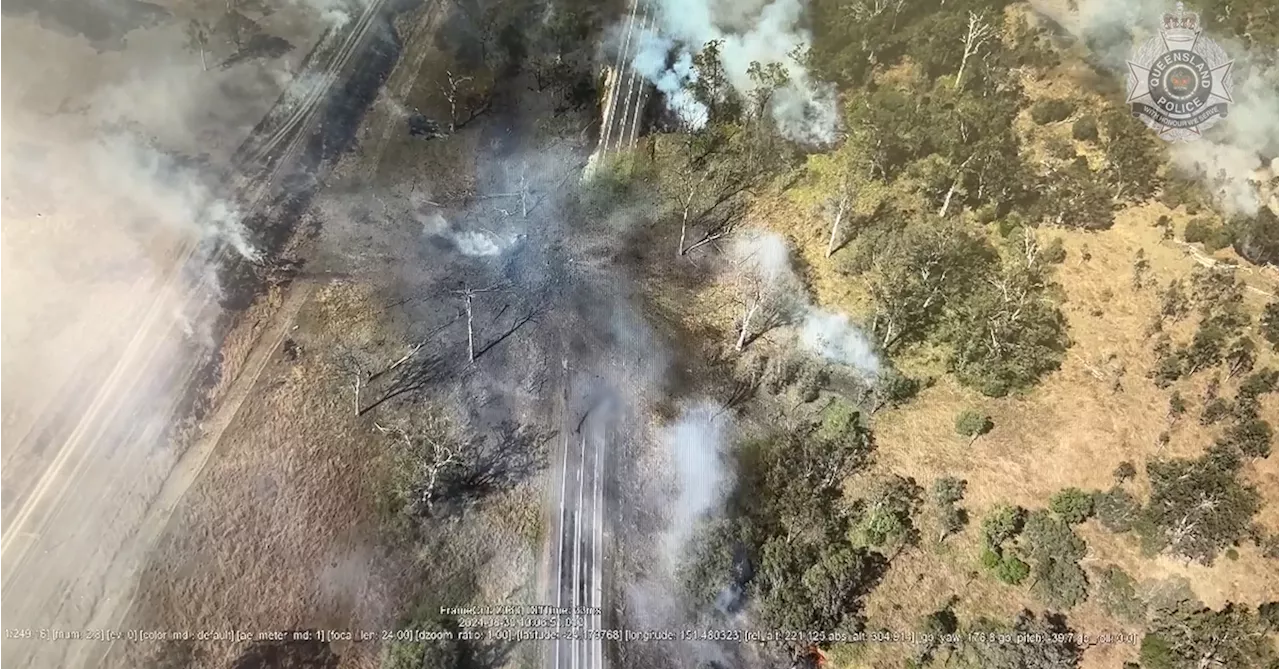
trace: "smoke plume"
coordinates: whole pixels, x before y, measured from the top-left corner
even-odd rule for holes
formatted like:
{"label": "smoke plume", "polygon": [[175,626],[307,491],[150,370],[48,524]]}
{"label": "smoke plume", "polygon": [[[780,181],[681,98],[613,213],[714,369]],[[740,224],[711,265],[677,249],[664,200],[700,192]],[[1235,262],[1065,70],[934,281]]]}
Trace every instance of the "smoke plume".
{"label": "smoke plume", "polygon": [[880,362],[872,344],[862,332],[851,324],[848,315],[832,312],[816,307],[810,307],[806,312],[801,331],[801,340],[805,347],[828,360],[850,366],[870,376],[878,375],[880,368]]}
{"label": "smoke plume", "polygon": [[755,86],[747,72],[753,62],[782,65],[789,76],[789,81],[775,92],[770,103],[770,112],[780,131],[787,139],[808,144],[828,144],[834,141],[837,125],[835,90],[831,84],[815,81],[792,54],[806,50],[812,42],[811,32],[801,26],[806,8],[800,0],[776,0],[751,6],[728,5],[708,1],[656,0],[657,30],[642,29],[633,67],[664,93],[669,108],[691,129],[700,128],[707,120],[706,106],[693,98],[685,86],[698,80],[692,59],[710,41],[721,41],[720,56],[729,82],[739,94],[747,94]]}
{"label": "smoke plume", "polygon": [[[1171,162],[1178,172],[1201,181],[1208,187],[1224,214],[1255,214],[1261,204],[1254,172],[1277,155],[1277,143],[1280,136],[1280,101],[1276,89],[1277,69],[1262,57],[1251,53],[1243,44],[1227,35],[1205,33],[1218,44],[1235,60],[1231,75],[1234,85],[1229,113],[1201,140],[1170,145]],[[1173,4],[1164,0],[1142,0],[1132,3],[1119,3],[1106,0],[1081,0],[1077,17],[1060,17],[1062,24],[1084,42],[1103,66],[1111,70],[1120,81],[1127,77],[1127,61],[1135,47],[1156,34],[1162,14],[1173,9]],[[1033,2],[1043,13],[1053,15],[1052,9],[1042,2]]]}
{"label": "smoke plume", "polygon": [[833,363],[849,366],[866,376],[874,377],[879,373],[881,363],[870,340],[851,321],[847,315],[826,310],[814,305],[792,267],[789,248],[786,241],[777,233],[757,232],[739,236],[735,241],[732,253],[737,274],[746,276],[751,293],[761,295],[767,311],[775,311],[778,323],[797,322],[799,329],[799,341],[807,350]]}
{"label": "smoke plume", "polygon": [[667,428],[664,439],[679,489],[670,512],[670,529],[667,538],[667,555],[673,565],[696,522],[706,516],[722,499],[732,482],[721,461],[720,453],[728,426],[728,419],[725,409],[708,400],[703,400],[685,407],[677,421]]}

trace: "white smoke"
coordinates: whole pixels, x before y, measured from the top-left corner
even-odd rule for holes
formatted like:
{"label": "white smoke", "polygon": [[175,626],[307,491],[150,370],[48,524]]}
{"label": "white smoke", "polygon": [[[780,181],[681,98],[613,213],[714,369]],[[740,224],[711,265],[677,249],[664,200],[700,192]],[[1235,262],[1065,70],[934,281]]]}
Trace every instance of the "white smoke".
{"label": "white smoke", "polygon": [[[1280,139],[1280,96],[1276,93],[1277,70],[1260,58],[1254,58],[1242,44],[1228,35],[1205,33],[1207,37],[1218,43],[1235,60],[1231,75],[1234,85],[1229,113],[1201,140],[1170,145],[1170,156],[1175,169],[1206,184],[1224,214],[1255,214],[1261,204],[1257,187],[1250,181],[1254,171],[1276,156]],[[1121,79],[1127,77],[1126,60],[1137,45],[1154,35],[1164,13],[1173,10],[1173,3],[1162,0],[1142,0],[1122,3],[1109,0],[1080,0],[1077,18],[1055,17],[1092,49],[1099,59]],[[1034,4],[1045,14],[1054,15],[1054,9],[1046,3],[1036,0]]]}
{"label": "white smoke", "polygon": [[121,204],[128,203],[131,210],[146,212],[145,218],[129,221],[144,236],[148,225],[170,225],[193,233],[202,240],[225,243],[240,256],[252,262],[260,262],[262,253],[249,242],[240,211],[233,204],[215,196],[194,171],[182,168],[170,157],[125,135],[111,135],[82,147],[95,181]]}
{"label": "white smoke", "polygon": [[790,249],[785,239],[776,233],[766,232],[739,235],[735,238],[731,253],[737,265],[753,277],[762,281],[769,285],[785,290],[800,290],[800,284],[791,267],[790,260]]}
{"label": "white smoke", "polygon": [[666,429],[664,436],[668,456],[675,472],[678,492],[670,510],[669,528],[666,540],[666,553],[671,565],[675,565],[695,523],[711,512],[727,493],[733,482],[721,463],[721,450],[728,428],[728,415],[724,408],[708,400],[703,400],[685,407],[677,420]]}
{"label": "white smoke", "polygon": [[1277,144],[1280,140],[1280,98],[1276,88],[1277,72],[1273,66],[1263,71],[1256,65],[1247,61],[1249,55],[1238,50],[1238,44],[1218,40],[1235,57],[1233,102],[1226,115],[1203,140],[1177,144],[1171,147],[1170,153],[1174,167],[1185,175],[1192,176],[1203,182],[1224,214],[1255,215],[1262,204],[1258,188],[1252,179],[1254,172],[1277,155]]}
{"label": "white smoke", "polygon": [[500,254],[508,244],[508,240],[501,240],[492,235],[472,230],[457,230],[438,212],[434,212],[426,217],[419,217],[423,227],[423,233],[426,235],[443,237],[449,240],[462,255],[470,257],[476,257],[495,256]]}
{"label": "white smoke", "polygon": [[745,273],[752,282],[752,293],[761,285],[771,308],[783,312],[781,320],[799,319],[799,342],[809,351],[831,362],[852,367],[862,374],[873,377],[879,374],[881,363],[871,342],[847,315],[829,311],[813,305],[791,265],[790,250],[786,241],[779,235],[767,231],[738,236],[731,251],[736,271],[740,274]]}
{"label": "white smoke", "polygon": [[[656,0],[658,31],[642,30],[632,67],[665,94],[669,108],[694,130],[706,122],[706,107],[692,97],[685,87],[698,79],[692,58],[708,42],[721,41],[721,61],[730,84],[741,94],[746,95],[754,86],[748,72],[751,63],[783,65],[790,80],[773,94],[770,112],[783,136],[794,141],[810,144],[828,144],[834,142],[837,126],[836,99],[834,85],[815,81],[791,54],[808,49],[812,41],[812,34],[801,26],[805,9],[802,0],[772,0],[763,5],[712,3],[708,0]],[[667,66],[668,58],[678,49],[673,65]]]}
{"label": "white smoke", "polygon": [[691,52],[682,49],[675,61],[668,67],[666,62],[667,56],[676,46],[673,41],[647,29],[640,32],[637,52],[632,65],[636,72],[652,83],[665,97],[669,109],[675,114],[685,128],[696,131],[704,127],[709,117],[709,109],[689,91],[687,86],[697,81],[698,72],[694,66]]}
{"label": "white smoke", "polygon": [[349,24],[352,19],[352,11],[361,12],[368,6],[368,0],[289,0],[289,4],[295,5],[315,14],[329,29],[335,32],[341,30]]}
{"label": "white smoke", "polygon": [[817,307],[810,307],[806,313],[801,332],[801,340],[805,347],[829,360],[851,366],[872,377],[880,372],[880,361],[870,340],[857,328],[851,324],[847,315],[828,311]]}

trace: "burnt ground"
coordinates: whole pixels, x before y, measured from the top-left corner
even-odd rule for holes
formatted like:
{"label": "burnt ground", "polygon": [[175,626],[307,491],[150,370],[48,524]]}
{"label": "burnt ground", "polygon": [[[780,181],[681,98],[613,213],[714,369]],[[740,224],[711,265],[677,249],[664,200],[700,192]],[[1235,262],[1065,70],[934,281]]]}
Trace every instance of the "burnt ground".
{"label": "burnt ground", "polygon": [[72,0],[16,0],[3,4],[3,13],[7,15],[34,15],[43,27],[70,35],[82,35],[98,50],[114,50],[122,48],[125,35],[132,30],[154,25],[170,16],[170,11],[161,5],[143,0],[116,0],[85,3]]}
{"label": "burnt ground", "polygon": [[[386,24],[344,89],[336,93],[279,192],[252,222],[260,244],[276,256],[268,271],[242,263],[229,269],[228,308],[249,307],[230,330],[222,369],[259,359],[262,341],[277,346],[245,388],[226,391],[244,407],[231,419],[208,466],[179,505],[146,569],[128,627],[188,630],[393,629],[398,615],[423,598],[444,603],[532,601],[544,534],[541,513],[549,439],[560,427],[556,402],[568,393],[579,415],[592,395],[607,391],[629,396],[660,391],[662,345],[629,305],[628,279],[613,261],[633,217],[615,214],[575,186],[589,150],[593,109],[554,114],[561,102],[535,91],[517,68],[501,71],[486,112],[445,140],[414,139],[399,107],[421,108],[439,117],[439,70],[468,57],[430,36],[445,10],[431,3]],[[430,515],[387,513],[387,487],[403,472],[389,428],[413,430],[425,412],[443,413],[467,455],[466,467],[442,480],[440,501]],[[117,667],[172,663],[219,667],[256,652],[239,643],[186,641],[116,645],[111,659]],[[373,666],[378,644],[335,644],[342,666]],[[468,363],[460,290],[475,289],[475,361]],[[491,664],[527,655],[532,650],[496,647],[470,649]],[[278,310],[297,309],[286,339],[273,342]],[[381,89],[382,97],[346,152],[362,108]],[[578,389],[563,388],[565,364],[588,380]],[[376,373],[416,349],[394,372]],[[364,379],[360,396],[352,394],[352,378]],[[325,176],[326,161],[337,158],[337,167]],[[258,338],[248,353],[235,347]],[[414,36],[402,52],[401,33]]]}
{"label": "burnt ground", "polygon": [[[612,521],[635,530],[610,532],[612,553],[630,550],[663,522],[649,487],[619,481],[642,479],[657,426],[681,398],[719,387],[729,374],[725,365],[669,364],[701,348],[672,303],[708,277],[706,263],[671,264],[669,230],[652,225],[653,201],[617,180],[579,181],[592,149],[596,109],[582,101],[583,80],[543,89],[518,62],[543,45],[520,40],[511,26],[533,23],[518,7],[478,33],[486,48],[476,50],[467,28],[491,8],[427,4],[387,7],[360,54],[251,224],[256,243],[270,254],[266,263],[231,262],[225,273],[227,318],[214,403],[195,407],[221,427],[208,464],[176,508],[145,570],[125,628],[265,632],[310,628],[374,632],[396,629],[419,607],[545,601],[539,582],[547,577],[548,506],[557,445],[607,398],[618,408],[600,428],[610,476],[604,487]],[[188,639],[114,645],[109,666],[258,666],[300,653],[330,666],[372,667],[384,644],[338,641],[322,650],[237,641]],[[485,71],[497,52],[506,63],[476,83],[493,93],[447,138],[415,136],[409,119],[425,117],[444,128],[448,112],[439,90],[447,71]],[[401,450],[399,430],[413,443],[439,425],[461,460],[443,471],[432,506],[420,504],[423,453]],[[476,667],[534,662],[537,646],[497,644],[465,648]],[[465,308],[468,290],[472,299],[474,360],[469,360]],[[629,573],[611,577],[609,596],[621,596]],[[673,285],[672,294],[658,295],[640,285]],[[592,69],[594,53],[579,56]],[[621,566],[644,570],[635,559]]]}

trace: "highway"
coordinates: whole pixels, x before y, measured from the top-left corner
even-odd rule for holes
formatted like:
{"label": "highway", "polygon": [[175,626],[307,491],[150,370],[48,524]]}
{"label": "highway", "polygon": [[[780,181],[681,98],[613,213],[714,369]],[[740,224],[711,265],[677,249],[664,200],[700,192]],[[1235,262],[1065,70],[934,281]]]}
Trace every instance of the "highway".
{"label": "highway", "polygon": [[644,108],[647,103],[651,87],[631,66],[638,51],[642,31],[655,29],[656,15],[648,3],[641,4],[639,0],[632,0],[624,29],[622,29],[620,47],[613,64],[606,74],[606,88],[599,141],[595,156],[633,149],[637,144]]}
{"label": "highway", "polygon": [[[193,445],[179,455],[171,441],[171,428],[189,412],[189,394],[207,368],[212,343],[187,336],[188,323],[213,323],[220,319],[222,290],[211,273],[191,271],[211,261],[202,255],[198,238],[175,240],[167,267],[139,281],[133,311],[121,314],[122,322],[136,325],[121,352],[96,378],[91,367],[69,390],[86,396],[77,402],[51,402],[30,430],[5,436],[6,461],[15,453],[24,454],[23,473],[29,482],[6,507],[4,533],[1,541],[3,612],[10,628],[35,630],[32,638],[9,638],[2,648],[4,667],[96,667],[111,644],[89,641],[40,641],[38,629],[114,629],[127,613],[148,553],[182,497],[215,448],[219,437],[309,292],[305,283],[293,287],[282,308],[229,382],[228,400],[207,417]],[[226,189],[238,195],[245,218],[265,206],[283,173],[292,166],[306,146],[311,129],[331,87],[366,42],[383,2],[374,0],[344,32],[329,34],[316,50],[328,53],[295,77],[295,81],[312,83],[293,106],[277,106],[257,133],[262,141],[248,140],[239,172]],[[223,248],[211,263],[235,262]]]}
{"label": "highway", "polygon": [[[551,669],[604,669],[607,663],[606,642],[599,634],[582,634],[578,632],[604,629],[614,617],[608,586],[610,558],[607,497],[609,462],[608,448],[614,427],[607,404],[586,395],[577,398],[569,390],[577,388],[569,359],[565,358],[558,467],[551,479],[553,488],[549,556],[548,600],[553,606],[577,612],[560,618],[562,625],[578,627],[571,638],[550,643],[544,656],[544,664]],[[607,70],[599,141],[590,164],[609,154],[633,149],[638,141],[642,116],[652,87],[630,67],[638,51],[641,31],[654,28],[656,17],[651,7],[636,0],[631,1],[614,64]]]}
{"label": "highway", "polygon": [[[553,669],[602,669],[605,665],[605,642],[600,637],[583,639],[582,631],[602,630],[611,616],[606,596],[609,560],[607,549],[609,537],[606,496],[608,486],[607,461],[611,422],[605,405],[586,396],[572,399],[567,391],[564,397],[559,459],[552,482],[555,488],[550,551],[550,604],[572,613],[561,617],[561,633],[574,637],[552,642],[546,656],[546,664]],[[565,360],[565,389],[572,387],[574,373]]]}

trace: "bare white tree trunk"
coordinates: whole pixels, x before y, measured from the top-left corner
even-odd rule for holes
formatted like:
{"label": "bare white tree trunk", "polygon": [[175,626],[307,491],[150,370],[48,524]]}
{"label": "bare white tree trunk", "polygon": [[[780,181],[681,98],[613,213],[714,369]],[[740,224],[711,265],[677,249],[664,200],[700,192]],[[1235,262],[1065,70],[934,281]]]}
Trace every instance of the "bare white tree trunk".
{"label": "bare white tree trunk", "polygon": [[[468,363],[474,362],[476,358],[475,337],[473,321],[473,300],[475,295],[500,289],[497,284],[483,289],[472,289],[465,287],[461,290],[452,292],[462,297],[464,305],[467,329],[468,353]],[[418,345],[405,359],[415,354],[422,345]]]}
{"label": "bare white tree trunk", "polygon": [[475,358],[473,319],[473,308],[472,310],[473,294],[468,290],[464,296],[467,325],[468,351],[468,356],[469,362],[474,362]]}
{"label": "bare white tree trunk", "polygon": [[454,456],[452,451],[436,441],[433,445],[433,457],[432,462],[428,467],[428,479],[423,491],[422,497],[428,511],[433,510],[434,498],[434,492],[440,471],[444,466],[453,462]]}
{"label": "bare white tree trunk", "polygon": [[982,15],[970,11],[967,34],[962,40],[964,47],[961,63],[956,78],[956,89],[960,87],[963,74],[969,58],[976,53],[979,48],[993,36],[994,32],[991,26],[984,21]]}
{"label": "bare white tree trunk", "polygon": [[826,251],[826,257],[830,258],[833,254],[835,250],[837,242],[838,234],[842,220],[847,208],[849,198],[847,194],[841,194],[837,207],[832,226]]}
{"label": "bare white tree trunk", "polygon": [[528,192],[527,169],[527,162],[522,168],[520,180],[520,198],[522,218],[527,218],[529,210],[528,205]]}
{"label": "bare white tree trunk", "polygon": [[690,187],[687,197],[685,199],[682,211],[681,228],[678,246],[678,256],[683,256],[688,250],[686,246],[688,221],[690,213],[692,201],[696,194],[698,186],[701,182],[701,181]]}
{"label": "bare white tree trunk", "polygon": [[471,80],[470,76],[457,77],[447,70],[448,89],[442,86],[441,90],[449,103],[450,111],[450,133],[456,132],[457,124],[457,106],[458,86]]}
{"label": "bare white tree trunk", "polygon": [[939,218],[945,217],[952,199],[958,188],[966,167],[972,161],[973,157],[971,156],[963,162],[959,168],[957,174],[952,183],[945,197],[938,214]]}
{"label": "bare white tree trunk", "polygon": [[736,350],[740,352],[744,350],[749,331],[750,324],[754,315],[760,307],[760,298],[759,297],[749,306],[744,315],[741,326],[739,336],[736,343]]}
{"label": "bare white tree trunk", "polygon": [[940,218],[945,217],[951,201],[958,186],[959,180],[958,176],[953,182],[946,195],[938,215]]}
{"label": "bare white tree trunk", "polygon": [[199,49],[202,65],[202,70],[206,72],[208,71],[205,48],[202,44]]}

